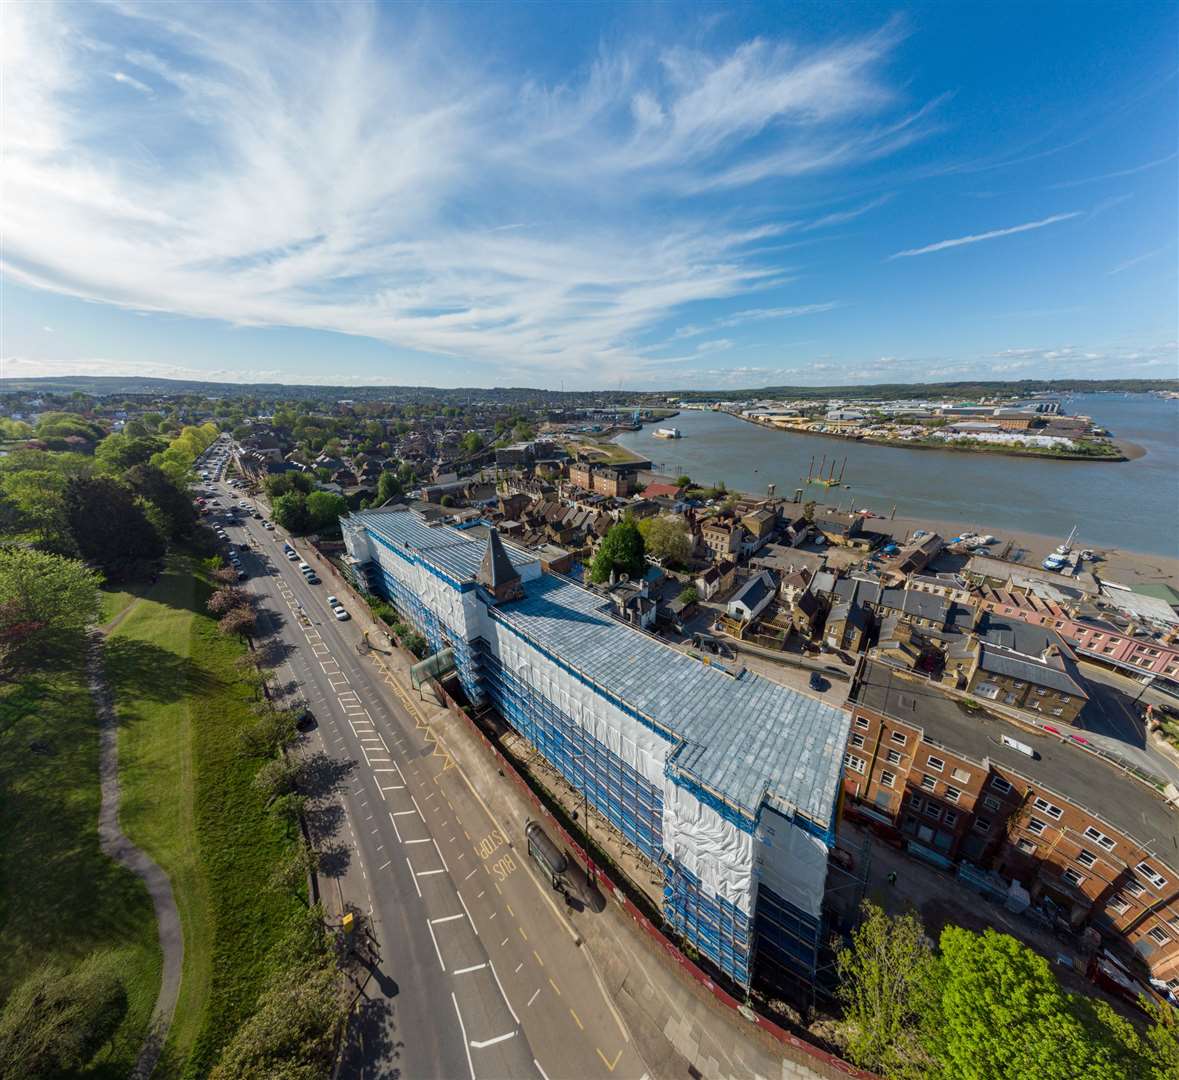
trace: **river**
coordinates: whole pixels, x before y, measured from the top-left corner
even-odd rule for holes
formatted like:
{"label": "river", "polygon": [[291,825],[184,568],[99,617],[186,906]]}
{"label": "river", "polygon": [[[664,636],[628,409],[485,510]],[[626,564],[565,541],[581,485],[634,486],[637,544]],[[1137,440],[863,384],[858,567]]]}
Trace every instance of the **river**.
{"label": "river", "polygon": [[1129,462],[1079,462],[894,447],[768,429],[718,412],[686,410],[671,420],[683,433],[682,440],[655,439],[656,424],[619,436],[616,442],[656,463],[672,476],[686,474],[705,486],[722,480],[729,489],[758,493],[774,482],[777,494],[789,498],[804,481],[811,458],[847,459],[844,488],[808,488],[809,498],[888,514],[895,505],[897,516],[973,523],[991,531],[1022,530],[1063,538],[1075,524],[1081,543],[1174,557],[1179,553],[1179,402],[1151,395],[1077,394],[1062,402],[1067,412],[1088,415],[1123,441],[1137,444],[1146,454]]}

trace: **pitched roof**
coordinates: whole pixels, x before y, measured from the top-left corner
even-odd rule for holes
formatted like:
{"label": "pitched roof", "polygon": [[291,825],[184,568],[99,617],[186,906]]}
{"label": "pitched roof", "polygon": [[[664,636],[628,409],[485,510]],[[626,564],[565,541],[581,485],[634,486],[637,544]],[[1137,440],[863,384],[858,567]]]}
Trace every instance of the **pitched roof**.
{"label": "pitched roof", "polygon": [[520,575],[512,564],[503,546],[497,530],[493,527],[489,530],[486,549],[483,556],[477,578],[478,582],[493,590],[513,580],[519,580]]}

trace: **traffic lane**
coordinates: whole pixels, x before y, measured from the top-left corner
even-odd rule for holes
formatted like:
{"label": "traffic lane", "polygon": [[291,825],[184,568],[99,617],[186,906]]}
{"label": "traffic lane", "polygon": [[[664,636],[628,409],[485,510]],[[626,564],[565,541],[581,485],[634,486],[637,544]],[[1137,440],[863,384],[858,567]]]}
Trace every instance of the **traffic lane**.
{"label": "traffic lane", "polygon": [[[381,1060],[387,1057],[408,1076],[451,1078],[466,1069],[466,1051],[453,1031],[435,1021],[450,1005],[450,986],[433,972],[429,947],[422,938],[410,905],[416,896],[412,879],[393,859],[391,828],[377,809],[383,803],[379,792],[363,771],[355,770],[338,792],[347,818],[351,850],[366,885],[380,884],[365,891],[381,958],[367,991],[370,996],[383,998],[388,1004],[387,1015],[377,1019],[384,1031],[370,1033],[369,1042],[381,1056],[354,1061],[351,1076],[381,1075]],[[298,628],[289,617],[281,620],[279,634],[296,649],[286,660],[298,685],[326,702],[316,713],[319,740],[329,758],[342,763],[353,762],[361,756],[348,748],[348,723],[325,705],[332,686],[317,664],[301,654]],[[270,601],[282,601],[276,589],[261,594]],[[274,580],[260,577],[254,583],[256,587]]]}
{"label": "traffic lane", "polygon": [[1114,738],[1140,749],[1146,746],[1145,726],[1140,719],[1132,699],[1118,686],[1104,681],[1086,673],[1086,680],[1089,684],[1090,698],[1084,713],[1084,722],[1087,730]]}
{"label": "traffic lane", "polygon": [[[437,840],[431,835],[404,837],[404,846],[414,854],[406,856],[405,871],[395,858],[376,863],[381,851],[370,853],[366,861],[378,868],[372,884],[378,907],[384,898],[388,876],[399,877],[408,870],[418,899],[425,909],[417,940],[424,941],[422,931],[429,935],[440,973],[454,974],[451,1002],[473,1076],[524,1076],[536,1074],[531,1048],[499,983],[494,967],[471,923],[471,933],[464,936],[463,928],[449,925],[467,916],[455,908],[463,904]],[[397,816],[417,817],[424,829],[426,818],[399,802],[396,793],[406,791],[406,781],[387,741],[377,732],[370,713],[348,680],[334,656],[322,659],[304,658],[292,665],[326,694],[333,694],[344,713],[344,725],[331,724],[337,740],[345,740],[349,729],[365,764],[359,775],[372,781],[385,804],[398,842],[403,839],[398,830]],[[367,803],[362,803],[356,834],[361,848],[372,846],[383,832]],[[325,689],[316,668],[317,664],[329,682]],[[439,938],[453,956],[443,958]],[[405,926],[407,937],[414,938],[414,926]],[[302,628],[316,638],[321,637],[315,628]],[[422,970],[420,955],[410,970]],[[400,900],[407,900],[409,895],[403,888]],[[324,713],[336,718],[335,708]],[[296,579],[287,581],[287,591]]]}

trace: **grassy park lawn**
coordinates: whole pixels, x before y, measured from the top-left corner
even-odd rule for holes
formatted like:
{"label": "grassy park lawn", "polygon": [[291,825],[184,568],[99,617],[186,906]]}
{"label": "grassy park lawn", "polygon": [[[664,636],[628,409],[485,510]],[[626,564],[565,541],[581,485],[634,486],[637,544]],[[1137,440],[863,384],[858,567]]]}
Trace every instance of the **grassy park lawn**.
{"label": "grassy park lawn", "polygon": [[251,692],[241,683],[234,665],[246,649],[238,640],[224,638],[204,609],[210,589],[185,557],[176,556],[159,579],[113,631],[107,643],[106,668],[121,724],[119,748],[123,798],[121,818],[125,832],[159,862],[171,879],[184,931],[185,957],[181,994],[165,1054],[163,1074],[204,1075],[215,1060],[218,1050],[250,1012],[260,986],[265,953],[281,933],[297,902],[266,887],[274,866],[291,840],[282,825],[267,812],[251,781],[261,762],[243,753],[236,733],[250,720]]}
{"label": "grassy park lawn", "polygon": [[0,898],[0,1001],[39,964],[49,959],[71,969],[92,953],[105,952],[128,992],[129,1010],[113,1042],[96,1060],[88,1075],[116,1078],[127,1077],[138,1054],[159,986],[161,961],[152,904],[140,880],[100,852],[97,829],[100,802],[97,722],[84,674],[84,657],[80,652],[45,663],[39,671],[0,689]]}

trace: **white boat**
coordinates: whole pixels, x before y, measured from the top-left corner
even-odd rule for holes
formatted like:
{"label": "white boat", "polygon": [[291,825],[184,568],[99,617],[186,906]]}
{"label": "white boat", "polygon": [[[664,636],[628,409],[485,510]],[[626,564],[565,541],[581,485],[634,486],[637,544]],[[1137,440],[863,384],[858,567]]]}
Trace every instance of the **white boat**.
{"label": "white boat", "polygon": [[1074,526],[1065,542],[1056,548],[1056,553],[1062,556],[1070,554],[1072,549],[1071,545],[1076,533],[1076,526]]}
{"label": "white boat", "polygon": [[658,438],[669,439],[677,439],[682,437],[682,433],[678,427],[673,427],[669,428],[659,428],[654,432],[654,436]]}

